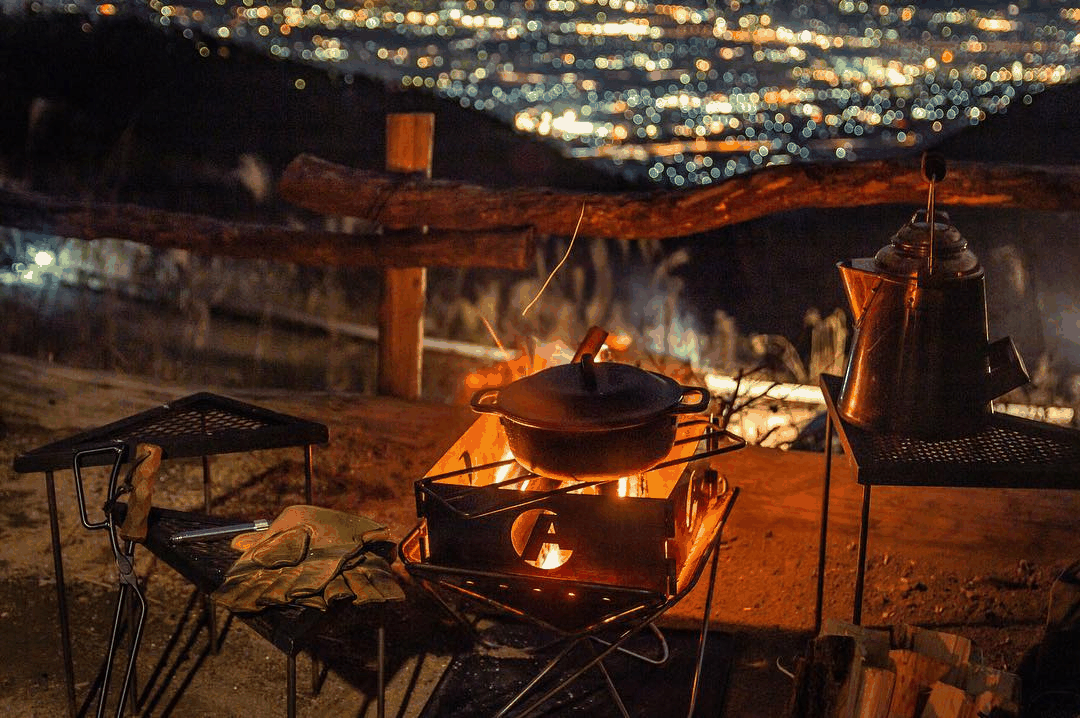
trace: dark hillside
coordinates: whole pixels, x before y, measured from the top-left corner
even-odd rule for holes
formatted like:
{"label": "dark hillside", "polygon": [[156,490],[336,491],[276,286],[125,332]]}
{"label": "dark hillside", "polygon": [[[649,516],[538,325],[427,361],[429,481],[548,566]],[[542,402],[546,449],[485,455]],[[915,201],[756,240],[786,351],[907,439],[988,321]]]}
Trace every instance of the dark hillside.
{"label": "dark hillside", "polygon": [[[0,86],[5,90],[0,109],[0,168],[8,178],[28,182],[32,189],[56,195],[85,196],[197,212],[228,215],[248,212],[245,193],[235,192],[243,171],[259,168],[275,179],[288,161],[303,151],[352,166],[381,169],[384,159],[384,119],[387,112],[420,111],[436,113],[434,176],[497,186],[540,184],[570,188],[607,189],[623,186],[612,176],[561,156],[555,149],[521,136],[496,119],[430,95],[397,90],[361,77],[333,75],[312,67],[274,59],[198,37],[191,40],[156,29],[133,17],[89,21],[76,15],[41,15],[25,17],[0,16]],[[258,172],[248,185],[257,186]]]}
{"label": "dark hillside", "polygon": [[1015,101],[1005,113],[992,116],[979,124],[943,141],[938,148],[950,159],[1037,165],[1080,165],[1080,83],[1074,82],[1070,84],[1052,86],[1032,97],[1030,105]]}

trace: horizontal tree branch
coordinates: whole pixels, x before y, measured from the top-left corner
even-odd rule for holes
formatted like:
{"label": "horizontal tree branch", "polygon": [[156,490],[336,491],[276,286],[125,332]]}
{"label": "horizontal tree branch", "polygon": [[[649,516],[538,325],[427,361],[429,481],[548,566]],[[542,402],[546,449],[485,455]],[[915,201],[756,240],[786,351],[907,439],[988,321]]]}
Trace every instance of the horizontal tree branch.
{"label": "horizontal tree branch", "polygon": [[[279,183],[279,192],[289,202],[324,214],[365,218],[390,228],[424,226],[464,230],[511,225],[532,226],[541,234],[571,236],[585,205],[579,236],[625,239],[660,239],[686,236],[789,210],[861,206],[898,203],[926,206],[927,186],[916,159],[827,164],[800,164],[772,167],[695,189],[613,193],[570,192],[541,187],[498,188],[355,169],[301,153],[287,167]],[[1036,167],[953,162],[935,191],[938,206],[1020,207],[1043,210],[1074,210],[1080,207],[1080,167]]]}
{"label": "horizontal tree branch", "polygon": [[479,231],[449,229],[425,231],[415,228],[376,234],[352,234],[287,228],[283,226],[229,222],[201,215],[173,212],[127,204],[101,204],[60,200],[0,187],[0,224],[20,229],[88,240],[125,239],[159,248],[187,250],[197,254],[271,260],[317,266],[388,267],[447,267],[451,266],[526,269],[534,266],[535,243],[533,229],[491,226]]}

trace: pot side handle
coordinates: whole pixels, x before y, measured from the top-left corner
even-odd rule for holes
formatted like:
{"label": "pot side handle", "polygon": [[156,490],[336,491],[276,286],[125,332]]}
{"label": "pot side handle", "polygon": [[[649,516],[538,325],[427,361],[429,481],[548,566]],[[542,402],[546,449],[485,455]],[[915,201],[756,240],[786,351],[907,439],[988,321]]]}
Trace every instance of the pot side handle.
{"label": "pot side handle", "polygon": [[[711,400],[711,396],[707,389],[702,387],[682,386],[683,393],[678,403],[672,408],[671,413],[678,414],[698,413],[704,411],[708,406]],[[691,403],[684,403],[686,399],[694,394],[698,394],[698,399]]]}
{"label": "pot side handle", "polygon": [[475,411],[481,413],[488,413],[501,414],[501,410],[497,402],[497,398],[500,391],[500,388],[486,388],[476,391],[472,396],[470,402],[471,408]]}

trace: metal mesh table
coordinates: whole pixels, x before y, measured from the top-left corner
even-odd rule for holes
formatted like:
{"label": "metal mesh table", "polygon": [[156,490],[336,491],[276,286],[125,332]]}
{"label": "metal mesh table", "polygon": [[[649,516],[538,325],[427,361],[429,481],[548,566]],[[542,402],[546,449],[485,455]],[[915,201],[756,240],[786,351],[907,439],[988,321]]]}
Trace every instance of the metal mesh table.
{"label": "metal mesh table", "polygon": [[[274,448],[303,447],[305,454],[305,496],[308,503],[312,502],[313,445],[328,442],[328,431],[325,425],[276,412],[223,396],[200,392],[99,427],[82,432],[37,448],[16,457],[12,466],[17,473],[43,472],[45,479],[49,509],[51,537],[64,665],[70,713],[76,715],[74,675],[54,476],[54,472],[73,468],[75,456],[92,448],[117,447],[120,462],[132,455],[138,443],[152,443],[161,447],[163,460],[202,457],[205,512],[209,515],[211,509],[209,456]],[[110,463],[107,451],[88,456],[85,465]]]}
{"label": "metal mesh table", "polygon": [[825,446],[826,454],[820,529],[815,620],[815,634],[821,625],[832,453],[831,447],[834,428],[854,467],[856,480],[863,486],[858,561],[852,622],[860,624],[872,486],[987,488],[1016,488],[1080,490],[1080,431],[999,413],[989,413],[981,425],[968,434],[937,439],[915,437],[869,431],[847,421],[837,412],[837,402],[841,389],[841,377],[821,374],[820,382],[827,409]]}

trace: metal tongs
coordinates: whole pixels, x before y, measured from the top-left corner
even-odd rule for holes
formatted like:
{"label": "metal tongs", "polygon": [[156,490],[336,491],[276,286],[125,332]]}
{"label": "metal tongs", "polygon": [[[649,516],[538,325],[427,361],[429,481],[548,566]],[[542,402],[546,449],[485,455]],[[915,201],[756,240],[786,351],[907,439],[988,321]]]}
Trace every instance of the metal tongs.
{"label": "metal tongs", "polygon": [[[80,518],[84,527],[90,530],[107,530],[118,574],[118,592],[111,635],[102,675],[96,717],[101,718],[104,714],[110,683],[113,663],[121,632],[121,627],[129,593],[133,594],[139,606],[138,619],[132,636],[127,663],[116,712],[117,718],[123,715],[134,671],[147,610],[147,604],[134,570],[134,541],[120,539],[114,517],[114,507],[118,498],[127,492],[127,486],[118,485],[118,478],[127,454],[127,445],[122,443],[77,451],[74,456],[73,467]],[[104,510],[104,518],[99,521],[91,521],[88,516],[81,472],[86,460],[92,457],[113,454]],[[87,703],[92,699],[92,695],[87,698]]]}

